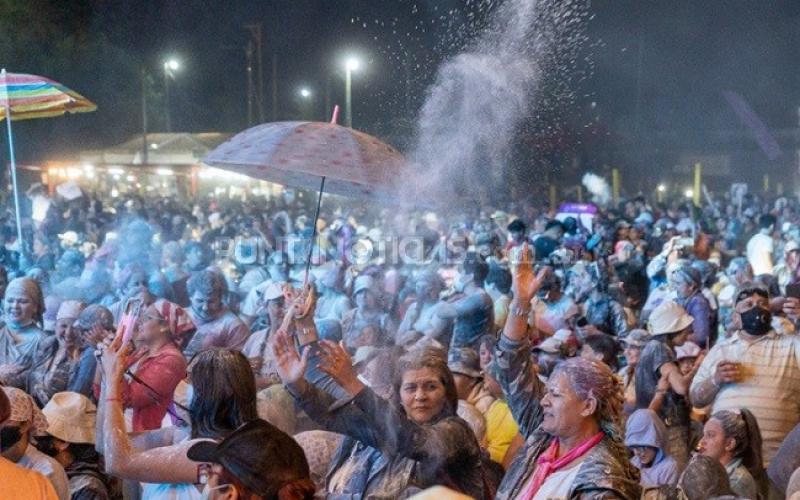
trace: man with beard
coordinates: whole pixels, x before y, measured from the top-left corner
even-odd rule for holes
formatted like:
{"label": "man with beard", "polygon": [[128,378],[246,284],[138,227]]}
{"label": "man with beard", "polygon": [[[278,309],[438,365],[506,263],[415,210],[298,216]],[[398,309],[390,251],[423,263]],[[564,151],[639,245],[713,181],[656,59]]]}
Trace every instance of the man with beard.
{"label": "man with beard", "polygon": [[184,348],[184,355],[190,360],[196,353],[210,348],[217,347],[241,350],[250,334],[248,327],[232,312],[223,304],[223,298],[227,290],[227,285],[224,277],[219,273],[209,270],[205,270],[197,273],[191,277],[188,283],[188,289],[191,303],[190,316],[197,329]]}
{"label": "man with beard", "polygon": [[[18,500],[54,500],[58,498],[52,485],[42,474],[16,465],[11,461],[0,455],[0,491],[9,497]],[[5,449],[2,432],[11,416],[11,408],[9,400],[4,390],[0,390],[0,451]]]}
{"label": "man with beard", "polygon": [[747,288],[737,293],[732,320],[735,333],[713,346],[703,361],[691,385],[690,393],[692,402],[696,407],[711,405],[710,414],[723,410],[736,410],[747,407],[755,416],[763,438],[763,458],[765,467],[769,464],[785,437],[800,421],[800,387],[797,383],[800,378],[800,338],[796,335],[780,335],[772,328],[768,294],[760,288]]}

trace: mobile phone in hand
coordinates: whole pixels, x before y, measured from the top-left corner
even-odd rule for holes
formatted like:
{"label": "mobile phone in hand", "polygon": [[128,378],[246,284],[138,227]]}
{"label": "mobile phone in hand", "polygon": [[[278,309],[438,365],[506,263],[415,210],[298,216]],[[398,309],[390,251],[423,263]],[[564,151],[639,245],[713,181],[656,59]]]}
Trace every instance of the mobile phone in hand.
{"label": "mobile phone in hand", "polygon": [[791,283],[786,286],[786,297],[800,299],[800,283]]}

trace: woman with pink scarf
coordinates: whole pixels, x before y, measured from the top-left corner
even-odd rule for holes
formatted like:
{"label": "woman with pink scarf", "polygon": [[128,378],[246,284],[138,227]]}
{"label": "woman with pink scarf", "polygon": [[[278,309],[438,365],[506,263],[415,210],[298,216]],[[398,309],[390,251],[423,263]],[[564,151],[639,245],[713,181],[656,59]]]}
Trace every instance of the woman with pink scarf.
{"label": "woman with pink scarf", "polygon": [[531,369],[530,342],[527,335],[527,319],[531,309],[531,302],[550,270],[546,268],[534,276],[529,247],[525,243],[519,255],[524,256],[522,262],[513,262],[512,281],[513,299],[503,333],[498,343],[495,361],[498,366],[497,377],[525,443],[509,468],[497,492],[496,499],[544,500],[550,498],[589,499],[630,499],[640,497],[639,474],[628,458],[621,430],[623,396],[621,387],[608,366],[599,361],[582,358],[569,359],[556,367],[545,387]]}
{"label": "woman with pink scarf", "polygon": [[179,306],[166,300],[160,299],[144,309],[138,319],[134,336],[134,341],[137,349],[133,364],[127,370],[134,375],[123,382],[122,395],[124,406],[133,410],[132,431],[137,432],[159,428],[171,402],[175,388],[186,375],[187,362],[178,346],[182,339],[194,326],[186,312]]}

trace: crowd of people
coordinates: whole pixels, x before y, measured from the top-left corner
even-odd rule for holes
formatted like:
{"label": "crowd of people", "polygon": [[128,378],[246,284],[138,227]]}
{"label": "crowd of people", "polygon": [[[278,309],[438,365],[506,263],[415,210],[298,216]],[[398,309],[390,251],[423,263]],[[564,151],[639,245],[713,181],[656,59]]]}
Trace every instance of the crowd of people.
{"label": "crowd of people", "polygon": [[800,499],[800,201],[791,197],[719,196],[700,208],[681,200],[653,203],[641,195],[582,214],[559,213],[525,199],[498,207],[451,207],[448,211],[394,210],[327,197],[315,223],[312,198],[288,190],[281,197],[191,201],[133,196],[106,199],[88,192],[68,201],[33,187],[23,205],[23,241],[17,241],[13,212],[4,215],[0,253],[0,498],[88,499],[397,499],[401,498],[548,499]]}

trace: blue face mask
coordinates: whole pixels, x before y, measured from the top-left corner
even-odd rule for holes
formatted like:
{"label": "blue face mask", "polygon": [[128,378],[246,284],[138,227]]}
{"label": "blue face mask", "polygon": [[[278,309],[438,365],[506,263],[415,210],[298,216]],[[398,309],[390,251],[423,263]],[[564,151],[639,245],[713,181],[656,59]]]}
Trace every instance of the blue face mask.
{"label": "blue face mask", "polygon": [[192,384],[188,384],[188,386],[186,392],[186,402],[187,400],[186,406],[190,408],[191,408],[194,398],[195,392],[194,394],[194,389]]}

